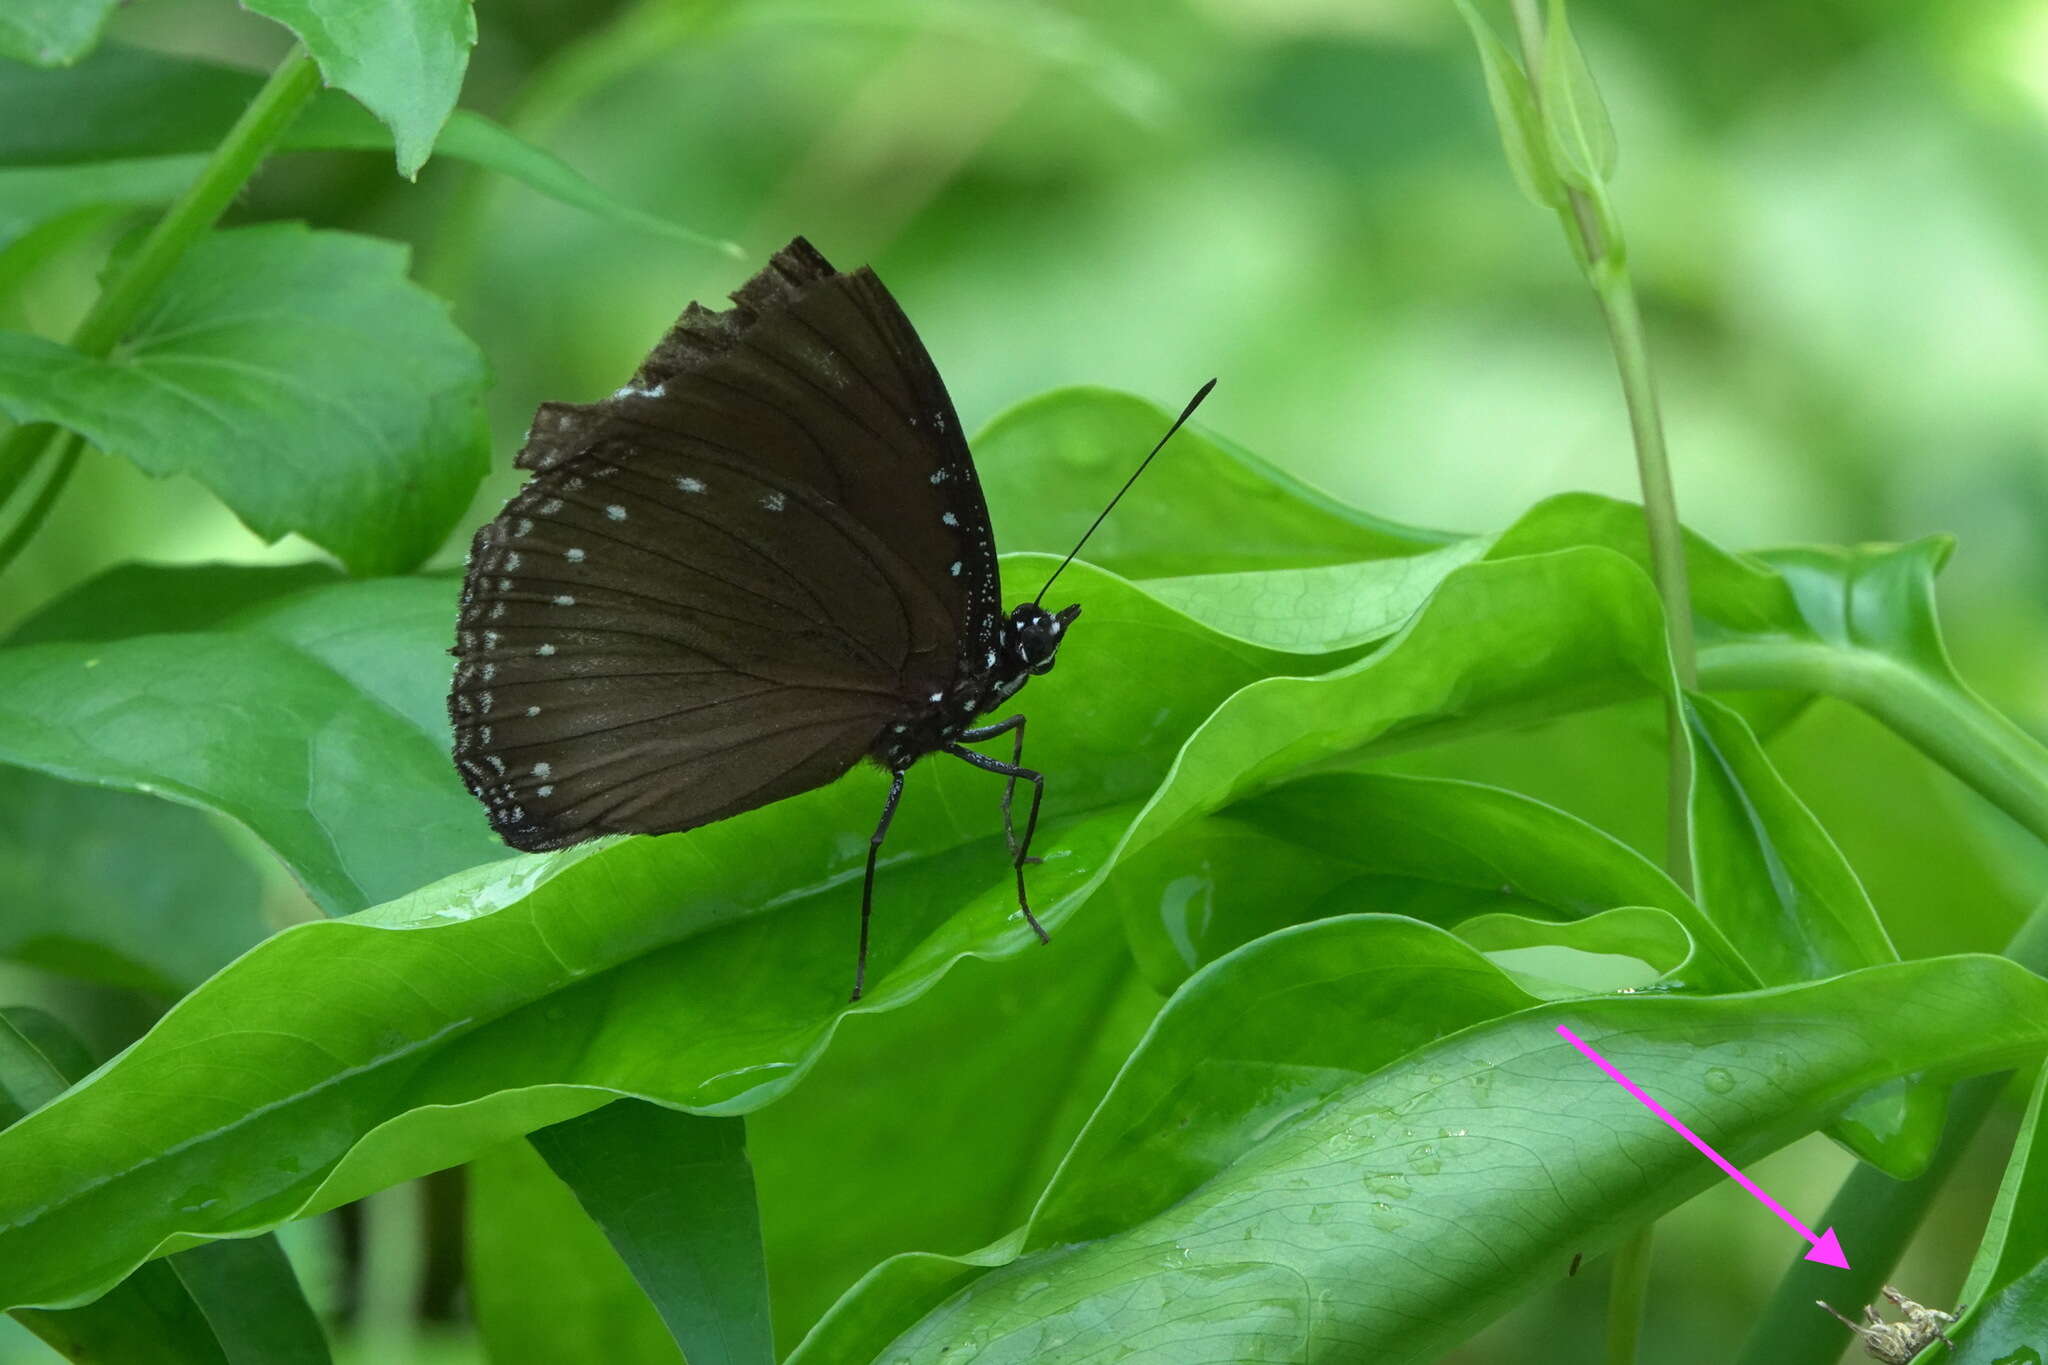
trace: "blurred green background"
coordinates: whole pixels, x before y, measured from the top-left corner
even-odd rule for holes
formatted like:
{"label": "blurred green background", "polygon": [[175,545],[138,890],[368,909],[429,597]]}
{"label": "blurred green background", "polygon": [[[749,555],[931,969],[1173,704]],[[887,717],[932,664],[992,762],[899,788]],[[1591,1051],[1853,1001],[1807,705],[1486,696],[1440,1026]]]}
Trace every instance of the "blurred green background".
{"label": "blurred green background", "polygon": [[[687,298],[718,299],[791,234],[805,234],[841,266],[872,262],[918,325],[971,430],[1016,400],[1070,382],[1126,388],[1174,408],[1210,374],[1223,380],[1202,421],[1336,494],[1389,518],[1455,530],[1494,530],[1546,493],[1578,487],[1632,497],[1633,462],[1607,342],[1553,221],[1519,198],[1500,158],[1469,38],[1446,0],[1181,0],[1164,3],[559,3],[507,0],[485,6],[464,104],[504,121],[637,205],[746,246],[748,264],[646,238],[444,161],[405,184],[382,155],[300,154],[273,164],[233,216],[295,217],[400,239],[492,361],[497,466],[474,511],[480,522],[514,486],[508,461],[537,401],[589,399],[615,388]],[[1841,0],[1708,6],[1603,0],[1574,6],[1574,23],[1612,107],[1623,153],[1615,190],[1646,311],[1685,520],[1728,546],[1958,536],[1942,592],[1949,637],[1965,677],[2037,735],[2048,730],[2048,6],[2016,0],[1945,6]],[[2016,830],[1871,722],[1823,705],[1774,741],[1773,752],[1849,853],[1906,955],[1995,948],[2048,883],[2048,861]],[[0,629],[94,572],[122,560],[282,562],[318,556],[301,541],[265,547],[199,489],[93,455],[0,597]],[[1792,1248],[1777,1223],[1725,1185],[1664,1224],[1648,1341],[1658,1361],[1725,1361]],[[1587,717],[1408,763],[1521,787],[1656,850],[1655,741],[1640,713]],[[421,1325],[418,1192],[392,1191],[352,1234],[383,1248],[366,1280],[341,1291],[333,1220],[292,1233],[319,1295],[359,1305],[358,1359],[473,1359],[458,1321]],[[121,13],[114,40],[263,68],[286,50],[284,30],[215,0],[156,0]],[[1453,1357],[1466,1362],[1596,1359],[1606,1269],[1594,1263]],[[1946,1303],[1962,1280],[2010,1129],[1995,1123],[1898,1279],[1915,1298]],[[10,966],[6,996],[49,1003],[114,1047],[164,1002]],[[0,323],[61,335],[93,290],[97,260],[83,253],[19,293]],[[1762,1162],[1755,1175],[1792,1209],[1819,1211],[1849,1159],[1816,1137]],[[263,913],[275,924],[307,913],[274,875]],[[0,1335],[0,1359],[40,1360],[39,1347]],[[827,1066],[819,1094],[859,1078]]]}

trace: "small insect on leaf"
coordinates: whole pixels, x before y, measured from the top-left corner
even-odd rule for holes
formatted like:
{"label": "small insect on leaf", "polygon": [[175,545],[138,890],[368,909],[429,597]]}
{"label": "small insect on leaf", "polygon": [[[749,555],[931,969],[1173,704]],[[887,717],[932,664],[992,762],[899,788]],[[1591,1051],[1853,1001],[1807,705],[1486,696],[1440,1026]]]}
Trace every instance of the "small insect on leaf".
{"label": "small insect on leaf", "polygon": [[1857,1323],[1824,1301],[1815,1302],[1845,1324],[1861,1340],[1868,1355],[1886,1365],[1906,1365],[1937,1339],[1953,1349],[1954,1342],[1945,1335],[1945,1328],[1957,1322],[1966,1307],[1959,1304],[1953,1312],[1932,1309],[1907,1298],[1895,1287],[1887,1285],[1882,1290],[1883,1297],[1897,1308],[1902,1316],[1898,1322],[1886,1322],[1874,1306],[1866,1305],[1864,1311],[1865,1323]]}

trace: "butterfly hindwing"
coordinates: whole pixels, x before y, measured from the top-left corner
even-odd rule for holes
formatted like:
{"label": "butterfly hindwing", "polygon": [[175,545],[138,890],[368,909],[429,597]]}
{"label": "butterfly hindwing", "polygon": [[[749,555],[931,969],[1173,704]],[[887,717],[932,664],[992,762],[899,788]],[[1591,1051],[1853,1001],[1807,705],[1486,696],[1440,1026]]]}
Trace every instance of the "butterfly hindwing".
{"label": "butterfly hindwing", "polygon": [[605,833],[685,830],[822,784],[853,766],[892,721],[950,687],[995,636],[1000,591],[987,515],[949,397],[908,322],[871,272],[837,273],[799,239],[716,314],[692,305],[625,389],[594,405],[545,404],[518,461],[536,476],[476,538],[465,583],[451,703],[458,768],[506,841],[525,849],[557,847]]}

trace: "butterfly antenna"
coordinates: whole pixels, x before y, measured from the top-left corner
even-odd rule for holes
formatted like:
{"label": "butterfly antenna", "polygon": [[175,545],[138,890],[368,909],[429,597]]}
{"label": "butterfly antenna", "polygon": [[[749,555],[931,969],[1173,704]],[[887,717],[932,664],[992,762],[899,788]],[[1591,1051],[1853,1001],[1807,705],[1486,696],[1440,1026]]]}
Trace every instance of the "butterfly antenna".
{"label": "butterfly antenna", "polygon": [[1109,502],[1050,577],[1033,600],[1034,605],[1039,604],[1061,572],[1071,563],[1109,514],[1174,435],[1187,421],[1216,385],[1217,380],[1213,378],[1201,386],[1169,428]]}

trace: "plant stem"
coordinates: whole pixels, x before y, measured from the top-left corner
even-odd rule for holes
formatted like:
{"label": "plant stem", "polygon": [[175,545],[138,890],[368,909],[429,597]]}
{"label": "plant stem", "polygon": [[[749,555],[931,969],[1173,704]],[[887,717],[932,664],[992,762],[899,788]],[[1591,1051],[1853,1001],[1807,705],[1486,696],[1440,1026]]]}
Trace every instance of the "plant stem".
{"label": "plant stem", "polygon": [[2048,843],[2048,748],[1962,686],[1929,676],[1872,652],[1842,649],[1819,643],[1782,641],[1715,645],[1702,658],[1702,683],[1709,691],[1775,689],[1822,693],[1850,702],[1877,719],[1969,785],[2041,840]]}
{"label": "plant stem", "polygon": [[0,574],[4,574],[39,529],[75,469],[84,444],[83,438],[71,431],[59,431],[49,447],[48,471],[43,484],[17,522],[0,541]]}
{"label": "plant stem", "polygon": [[[277,67],[221,141],[192,185],[175,201],[131,255],[119,266],[74,332],[71,348],[96,360],[110,355],[191,245],[218,220],[320,84],[318,68],[302,46],[296,46]],[[67,438],[44,422],[18,426],[0,446],[0,499],[10,498],[36,463],[43,462],[52,472],[32,504],[10,533],[8,544],[13,553],[36,530],[75,465],[75,449],[68,454],[60,447]]]}
{"label": "plant stem", "polygon": [[1616,1253],[1609,1290],[1606,1353],[1609,1362],[1632,1362],[1638,1357],[1638,1344],[1646,1303],[1655,1225],[1653,1221],[1637,1229]]}
{"label": "plant stem", "polygon": [[[1682,708],[1683,693],[1697,688],[1696,649],[1683,541],[1658,401],[1639,308],[1627,268],[1625,246],[1597,179],[1589,191],[1568,184],[1559,218],[1601,310],[1617,365],[1634,445],[1655,584],[1661,600],[1677,687],[1666,699],[1667,763],[1665,868],[1674,881],[1690,896],[1695,884],[1689,803],[1693,780],[1693,752]],[[1630,1365],[1637,1359],[1652,1253],[1654,1222],[1637,1229],[1618,1253],[1609,1294],[1606,1356],[1611,1365]],[[1531,96],[1546,127],[1548,114],[1542,107],[1545,30],[1536,0],[1511,0]]]}

